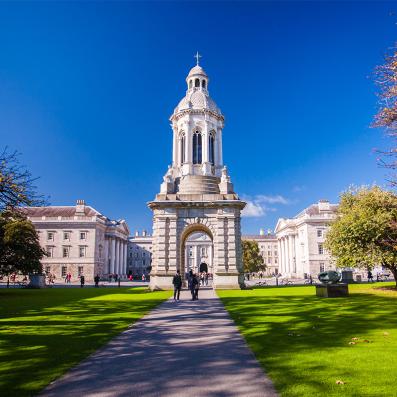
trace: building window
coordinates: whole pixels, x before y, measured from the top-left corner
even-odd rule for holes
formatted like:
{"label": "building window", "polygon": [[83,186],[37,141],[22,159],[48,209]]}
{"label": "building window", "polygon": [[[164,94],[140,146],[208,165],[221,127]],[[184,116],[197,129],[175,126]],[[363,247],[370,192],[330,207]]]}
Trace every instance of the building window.
{"label": "building window", "polygon": [[195,79],[195,87],[199,88],[200,86],[200,79],[196,78],[198,79]]}
{"label": "building window", "polygon": [[86,247],[84,246],[79,246],[79,257],[85,257],[86,255]]}
{"label": "building window", "polygon": [[214,145],[214,138],[215,140],[214,133],[212,132],[210,132],[209,137],[209,161],[213,166],[214,164],[214,152],[215,154]]}
{"label": "building window", "polygon": [[78,275],[79,277],[83,275],[83,269],[84,271],[83,266],[78,266]]}
{"label": "building window", "polygon": [[206,247],[202,247],[201,250],[201,256],[205,256],[206,254]]}
{"label": "building window", "polygon": [[202,162],[202,137],[200,132],[196,131],[193,135],[193,164],[201,164]]}
{"label": "building window", "polygon": [[189,89],[191,89],[193,84],[192,80],[190,80],[189,83]]}
{"label": "building window", "polygon": [[50,241],[54,241],[54,232],[47,232],[47,240]]}
{"label": "building window", "polygon": [[61,277],[64,278],[66,277],[67,272],[67,268],[66,266],[62,266],[61,269]]}
{"label": "building window", "polygon": [[62,254],[63,258],[67,258],[69,257],[70,247],[66,246],[65,245],[62,249]]}
{"label": "building window", "polygon": [[274,256],[278,256],[278,252],[276,249],[274,252]]}
{"label": "building window", "polygon": [[50,273],[51,269],[51,267],[50,266],[46,266],[45,269],[45,273],[48,274]]}
{"label": "building window", "polygon": [[183,132],[180,136],[180,160],[181,166],[185,161],[185,135]]}
{"label": "building window", "polygon": [[70,232],[64,232],[63,235],[63,240],[69,241],[70,239]]}
{"label": "building window", "polygon": [[321,262],[320,265],[320,272],[324,272],[325,271],[325,267],[323,262]]}
{"label": "building window", "polygon": [[99,257],[101,260],[102,256],[102,249],[103,249],[102,245],[99,245],[98,250],[99,248]]}
{"label": "building window", "polygon": [[268,259],[268,264],[272,264],[270,263],[272,262],[270,256]]}
{"label": "building window", "polygon": [[322,237],[323,236],[323,232],[322,229],[317,229],[317,237]]}
{"label": "building window", "polygon": [[134,257],[133,256],[132,252],[131,254],[130,252],[130,258]]}
{"label": "building window", "polygon": [[318,254],[322,255],[323,253],[324,255],[324,248],[322,243],[318,244]]}
{"label": "building window", "polygon": [[145,257],[146,255],[145,251],[144,253],[143,251],[142,256]]}
{"label": "building window", "polygon": [[268,251],[268,256],[271,256],[271,251]]}
{"label": "building window", "polygon": [[277,264],[278,263],[278,259],[276,258],[274,258],[274,263]]}
{"label": "building window", "polygon": [[80,240],[86,240],[86,237],[87,233],[85,232],[80,232]]}
{"label": "building window", "polygon": [[52,246],[48,246],[46,247],[47,257],[48,257],[52,258],[53,256],[54,247]]}

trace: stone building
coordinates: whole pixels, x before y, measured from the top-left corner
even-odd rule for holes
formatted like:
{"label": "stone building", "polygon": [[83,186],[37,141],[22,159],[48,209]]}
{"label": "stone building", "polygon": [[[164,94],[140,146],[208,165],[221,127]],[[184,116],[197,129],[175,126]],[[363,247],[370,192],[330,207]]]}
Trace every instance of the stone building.
{"label": "stone building", "polygon": [[140,236],[138,231],[135,232],[135,236],[129,237],[128,246],[127,273],[129,275],[140,278],[144,275],[146,277],[150,274],[152,255],[152,237],[144,230]]}
{"label": "stone building", "polygon": [[329,223],[336,217],[337,204],[331,204],[325,200],[320,200],[319,202],[308,207],[292,219],[288,219],[280,218],[277,223],[275,231],[278,240],[279,262],[279,271],[283,276],[288,277],[306,278],[310,275],[315,276],[321,271],[334,270],[335,266],[331,262],[331,258],[324,248],[325,236],[329,227]]}
{"label": "stone building", "polygon": [[90,206],[86,205],[83,200],[78,200],[76,206],[60,206],[30,207],[24,208],[24,212],[34,225],[38,233],[41,245],[48,255],[42,259],[43,268],[45,272],[54,274],[57,281],[63,279],[67,273],[71,273],[73,281],[77,281],[80,275],[84,275],[87,282],[91,282],[97,273],[102,277],[107,277],[109,273],[125,276],[126,271],[127,244],[129,233],[128,226],[124,220],[111,220]]}
{"label": "stone building", "polygon": [[214,278],[214,287],[238,288],[243,283],[240,220],[240,214],[245,205],[235,193],[226,168],[223,163],[222,148],[222,138],[224,123],[224,117],[218,107],[209,95],[208,88],[209,78],[198,62],[190,71],[186,79],[187,87],[186,94],[177,106],[170,118],[173,136],[173,144],[172,163],[168,168],[160,188],[160,193],[148,204],[153,213],[153,239],[152,268],[150,284],[151,289],[164,288],[172,288],[172,277],[178,268],[183,276],[187,270],[186,242],[190,235],[197,232],[206,234],[212,242],[212,258]]}
{"label": "stone building", "polygon": [[261,228],[259,235],[243,235],[241,239],[246,240],[257,241],[260,253],[264,260],[264,264],[266,265],[265,275],[268,276],[278,275],[279,271],[278,241],[276,235],[270,232],[269,230],[266,234]]}

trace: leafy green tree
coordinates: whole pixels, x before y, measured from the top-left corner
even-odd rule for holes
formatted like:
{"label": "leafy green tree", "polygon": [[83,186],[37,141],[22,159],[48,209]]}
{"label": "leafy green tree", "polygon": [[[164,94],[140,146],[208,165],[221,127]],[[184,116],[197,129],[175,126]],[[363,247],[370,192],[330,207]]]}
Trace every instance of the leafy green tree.
{"label": "leafy green tree", "polygon": [[0,274],[8,276],[13,273],[20,273],[25,274],[42,272],[42,266],[40,261],[46,253],[41,247],[39,241],[38,236],[33,224],[18,212],[3,212],[0,216]]}
{"label": "leafy green tree", "polygon": [[256,272],[260,270],[265,270],[266,268],[263,258],[260,254],[258,243],[255,241],[247,240],[243,240],[242,243],[243,256],[244,272]]}
{"label": "leafy green tree", "polygon": [[354,267],[371,269],[377,265],[382,265],[391,271],[397,283],[397,196],[393,193],[376,186],[370,188],[366,187],[351,189],[342,194],[336,220],[331,225],[326,237],[325,247],[335,259],[337,267]]}

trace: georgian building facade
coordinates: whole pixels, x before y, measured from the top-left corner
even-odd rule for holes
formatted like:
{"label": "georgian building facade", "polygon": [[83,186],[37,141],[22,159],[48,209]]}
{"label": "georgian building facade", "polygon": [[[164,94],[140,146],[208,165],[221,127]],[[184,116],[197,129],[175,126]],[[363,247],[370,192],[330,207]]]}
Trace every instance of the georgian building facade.
{"label": "georgian building facade", "polygon": [[322,200],[317,203],[310,206],[293,218],[289,219],[280,218],[277,223],[275,231],[278,243],[279,259],[279,272],[283,277],[300,278],[315,277],[319,273],[323,271],[335,269],[330,256],[326,251],[324,247],[325,238],[330,222],[336,218],[337,204],[330,204],[327,200]]}
{"label": "georgian building facade", "polygon": [[241,240],[257,241],[260,253],[263,258],[266,269],[264,273],[267,276],[273,276],[279,274],[279,260],[278,241],[276,235],[270,232],[266,233],[261,229],[260,234],[258,235],[243,235]]}
{"label": "georgian building facade", "polygon": [[146,278],[149,274],[151,269],[152,253],[152,236],[145,231],[144,230],[140,236],[138,230],[133,237],[129,237],[128,242],[127,274],[136,277],[140,278],[144,275]]}
{"label": "georgian building facade", "polygon": [[126,275],[127,247],[129,232],[128,226],[124,220],[111,220],[90,206],[86,205],[83,200],[78,200],[76,206],[62,206],[28,207],[23,209],[28,218],[34,225],[39,237],[40,244],[47,254],[42,260],[43,270],[54,275],[57,281],[64,279],[66,275],[70,273],[73,281],[78,281],[79,276],[84,275],[86,281],[91,282],[97,274],[101,277],[106,277],[110,274],[117,274],[122,277]]}

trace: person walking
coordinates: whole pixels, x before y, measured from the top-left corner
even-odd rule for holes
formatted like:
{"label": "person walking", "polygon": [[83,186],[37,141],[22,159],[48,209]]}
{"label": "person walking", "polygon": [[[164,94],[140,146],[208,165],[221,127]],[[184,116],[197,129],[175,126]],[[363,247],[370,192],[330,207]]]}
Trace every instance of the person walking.
{"label": "person walking", "polygon": [[[199,282],[195,274],[193,274],[190,283],[190,289],[192,297],[192,300],[196,300],[196,289],[198,289],[198,286]],[[197,295],[198,297],[198,294]]]}
{"label": "person walking", "polygon": [[196,280],[196,282],[194,286],[194,300],[198,300],[198,294],[200,286],[200,281],[198,280],[200,280],[198,275],[194,275],[194,277]]}
{"label": "person walking", "polygon": [[85,284],[85,278],[83,274],[82,276],[81,274],[80,279],[81,288],[83,288]]}
{"label": "person walking", "polygon": [[208,272],[205,272],[205,285],[208,286],[208,280],[209,276]]}
{"label": "person walking", "polygon": [[189,270],[188,277],[188,287],[191,291],[191,286],[193,277],[193,273],[192,270]]}
{"label": "person walking", "polygon": [[95,287],[99,287],[99,284],[100,278],[98,274],[94,277]]}
{"label": "person walking", "polygon": [[368,270],[367,276],[368,280],[368,282],[373,282],[373,276],[371,270]]}
{"label": "person walking", "polygon": [[174,292],[174,301],[177,300],[179,301],[180,297],[180,293],[182,286],[182,280],[179,269],[177,271],[173,278]]}

